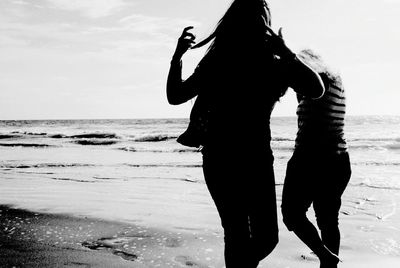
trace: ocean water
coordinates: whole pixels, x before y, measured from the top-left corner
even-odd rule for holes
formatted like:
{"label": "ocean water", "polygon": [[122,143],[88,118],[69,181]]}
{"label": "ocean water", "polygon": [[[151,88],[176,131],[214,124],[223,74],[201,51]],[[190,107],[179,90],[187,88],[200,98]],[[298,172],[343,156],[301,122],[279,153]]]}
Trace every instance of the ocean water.
{"label": "ocean water", "polygon": [[[178,135],[184,131],[188,123],[187,119],[133,119],[131,120],[52,120],[30,121],[0,121],[0,203],[29,209],[85,215],[157,225],[164,224],[176,226],[184,222],[188,225],[197,225],[208,228],[219,226],[217,216],[203,180],[201,154],[196,149],[182,146],[175,141]],[[345,131],[352,164],[353,174],[349,187],[365,189],[400,191],[400,117],[392,116],[347,116]],[[275,158],[276,187],[282,186],[287,162],[292,154],[297,125],[295,117],[275,117],[271,119],[272,139],[272,146]]]}

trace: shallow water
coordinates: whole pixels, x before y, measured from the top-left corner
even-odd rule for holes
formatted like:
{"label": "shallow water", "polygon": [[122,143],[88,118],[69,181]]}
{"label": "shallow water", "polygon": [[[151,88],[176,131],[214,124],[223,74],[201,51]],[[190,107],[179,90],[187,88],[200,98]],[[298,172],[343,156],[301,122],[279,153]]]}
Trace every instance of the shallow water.
{"label": "shallow water", "polygon": [[[201,154],[194,148],[187,148],[176,143],[175,138],[186,129],[187,119],[148,119],[146,120],[68,120],[20,121],[0,121],[0,203],[14,205],[35,210],[44,210],[94,216],[127,221],[140,221],[144,224],[165,225],[171,227],[179,227],[219,228],[219,220],[203,180]],[[378,200],[380,190],[400,191],[400,117],[347,117],[345,130],[352,162],[353,174],[349,187],[354,188],[356,192],[368,188],[376,191]],[[272,118],[271,125],[273,139],[272,144],[275,160],[276,184],[281,185],[283,181],[287,162],[292,153],[296,131],[296,119],[292,117],[287,118]]]}

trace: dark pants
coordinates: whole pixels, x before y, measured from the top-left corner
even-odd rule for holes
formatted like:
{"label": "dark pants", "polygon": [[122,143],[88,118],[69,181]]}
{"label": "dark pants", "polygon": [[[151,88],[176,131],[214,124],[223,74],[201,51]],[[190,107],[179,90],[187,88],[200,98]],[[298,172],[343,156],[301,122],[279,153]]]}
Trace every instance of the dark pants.
{"label": "dark pants", "polygon": [[283,220],[288,229],[296,233],[296,226],[302,226],[306,220],[307,222],[306,213],[309,207],[313,204],[318,226],[321,232],[321,238],[324,245],[334,253],[338,255],[340,242],[340,234],[338,224],[338,218],[341,205],[341,197],[349,181],[351,174],[350,162],[348,153],[341,153],[341,154],[321,152],[316,150],[297,150],[288,163],[282,198],[282,210]]}
{"label": "dark pants", "polygon": [[225,262],[227,268],[250,268],[257,267],[259,261],[266,257],[275,247],[278,242],[278,232],[275,188],[272,155],[264,151],[264,156],[258,152],[240,151],[223,151],[214,152],[204,149],[203,156],[203,168],[205,181],[219,213],[224,230],[225,250]]}

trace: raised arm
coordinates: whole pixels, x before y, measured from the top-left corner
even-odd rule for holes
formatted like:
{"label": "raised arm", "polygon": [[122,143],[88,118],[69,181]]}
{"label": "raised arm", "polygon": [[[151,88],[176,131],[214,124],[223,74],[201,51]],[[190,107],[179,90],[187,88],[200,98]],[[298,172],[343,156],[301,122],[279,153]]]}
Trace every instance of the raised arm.
{"label": "raised arm", "polygon": [[186,80],[182,80],[182,61],[181,59],[185,52],[193,46],[195,37],[192,33],[188,32],[194,27],[190,26],[184,29],[182,34],[178,41],[177,47],[174,54],[172,59],[168,76],[166,90],[168,102],[173,105],[181,104],[189,100],[194,97],[198,94],[198,90],[196,85],[195,76],[193,75]]}
{"label": "raised arm", "polygon": [[279,29],[278,35],[266,24],[267,32],[267,41],[272,42],[272,46],[276,55],[279,56],[285,67],[285,74],[287,78],[289,86],[297,93],[307,97],[316,99],[321,97],[324,93],[325,90],[323,82],[319,74],[298,58],[286,45],[283,39],[282,32],[282,28]]}
{"label": "raised arm", "polygon": [[323,82],[319,74],[312,69],[305,63],[301,59],[294,55],[293,59],[287,63],[288,72],[289,86],[297,93],[310,98],[317,99],[323,96],[325,89]]}

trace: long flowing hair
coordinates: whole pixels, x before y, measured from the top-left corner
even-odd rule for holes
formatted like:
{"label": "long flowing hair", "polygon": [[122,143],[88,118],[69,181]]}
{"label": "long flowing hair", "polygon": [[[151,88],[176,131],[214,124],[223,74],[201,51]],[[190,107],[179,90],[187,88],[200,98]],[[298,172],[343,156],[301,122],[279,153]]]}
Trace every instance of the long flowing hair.
{"label": "long flowing hair", "polygon": [[[267,3],[263,0],[234,0],[223,16],[219,21],[213,32],[209,36],[191,48],[194,49],[202,47],[210,43],[210,45],[203,59],[214,58],[213,56],[216,55],[224,57],[234,54],[240,49],[247,49],[247,51],[257,49],[255,46],[260,46],[265,43],[265,38],[266,32],[265,23],[271,25],[271,14]],[[236,53],[240,55],[244,53]]]}
{"label": "long flowing hair", "polygon": [[[237,36],[236,32],[241,29],[249,32],[260,29],[255,29],[263,26],[263,23],[267,23],[270,27],[271,23],[271,15],[268,4],[263,0],[234,0],[224,15],[219,21],[213,32],[206,38],[191,48],[194,49],[202,47],[212,41],[209,51],[217,43],[219,43],[219,39],[226,40]],[[245,29],[246,25],[253,26]],[[252,21],[255,25],[250,25]]]}

